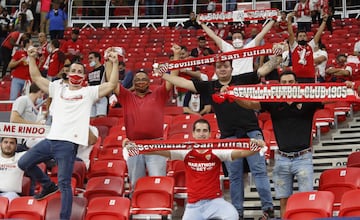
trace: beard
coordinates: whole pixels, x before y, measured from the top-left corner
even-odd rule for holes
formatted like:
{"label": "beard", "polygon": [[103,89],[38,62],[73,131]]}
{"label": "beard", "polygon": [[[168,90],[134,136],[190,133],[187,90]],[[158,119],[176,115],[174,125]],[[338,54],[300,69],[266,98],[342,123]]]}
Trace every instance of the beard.
{"label": "beard", "polygon": [[299,43],[297,44],[304,46],[308,43],[307,42],[306,40],[301,40],[297,42]]}

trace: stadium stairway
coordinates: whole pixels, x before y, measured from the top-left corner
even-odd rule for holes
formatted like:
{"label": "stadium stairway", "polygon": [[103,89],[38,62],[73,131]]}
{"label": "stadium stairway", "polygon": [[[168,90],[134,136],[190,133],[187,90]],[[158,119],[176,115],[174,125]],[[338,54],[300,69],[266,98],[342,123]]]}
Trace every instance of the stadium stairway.
{"label": "stadium stairway", "polygon": [[[339,124],[338,129],[333,129],[328,133],[322,136],[322,141],[319,142],[314,139],[313,148],[314,178],[314,189],[316,190],[318,187],[320,175],[324,170],[337,167],[346,167],[347,157],[351,152],[360,151],[360,111],[354,114],[353,118],[348,117],[346,121]],[[258,219],[262,214],[261,205],[255,185],[249,172],[249,175],[244,174],[246,183],[245,191],[244,216],[246,220]],[[275,198],[275,194],[273,186],[272,177],[273,161],[271,160],[268,166],[268,174],[270,178],[272,194]],[[176,220],[181,219],[183,208],[181,207],[177,207],[173,214],[173,219]],[[279,200],[274,199],[275,211],[275,216],[280,217],[279,206]],[[229,190],[225,189],[224,195],[227,201],[231,201],[230,198]],[[294,192],[297,192],[298,188],[296,180],[295,179]]]}

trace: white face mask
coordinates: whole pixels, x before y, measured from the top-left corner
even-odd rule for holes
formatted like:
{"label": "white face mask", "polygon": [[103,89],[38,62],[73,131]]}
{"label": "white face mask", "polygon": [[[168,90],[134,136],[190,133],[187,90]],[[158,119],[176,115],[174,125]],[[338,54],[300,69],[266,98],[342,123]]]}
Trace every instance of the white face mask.
{"label": "white face mask", "polygon": [[96,62],[95,61],[91,61],[89,64],[90,67],[94,67],[96,64]]}
{"label": "white face mask", "polygon": [[243,40],[241,39],[235,39],[232,41],[232,45],[236,48],[240,48],[243,47]]}

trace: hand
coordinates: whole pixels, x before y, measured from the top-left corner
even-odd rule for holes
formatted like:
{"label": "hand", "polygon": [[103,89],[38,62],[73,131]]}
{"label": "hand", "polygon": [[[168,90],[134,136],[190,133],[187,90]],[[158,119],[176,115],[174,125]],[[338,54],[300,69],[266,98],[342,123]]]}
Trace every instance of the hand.
{"label": "hand", "polygon": [[322,19],[324,20],[321,22],[326,22],[329,16],[327,15],[329,14],[323,14]]}
{"label": "hand", "polygon": [[130,157],[139,155],[139,151],[136,144],[133,142],[132,142],[127,138],[126,137],[123,141],[123,148],[127,150],[128,156],[130,156]]}
{"label": "hand", "polygon": [[27,53],[29,57],[31,57],[36,58],[38,54],[37,52],[37,48],[32,46],[29,46],[28,50],[27,48]]}
{"label": "hand", "polygon": [[200,26],[202,24],[200,20],[200,16],[198,14],[196,17],[196,21]]}
{"label": "hand", "polygon": [[272,48],[274,52],[274,55],[277,56],[281,56],[284,51],[285,45],[285,43],[281,42],[283,43],[275,43],[273,44],[273,48]]}
{"label": "hand", "polygon": [[228,85],[223,85],[225,86],[222,86],[220,90],[220,94],[225,93],[226,93],[229,87]]}
{"label": "hand", "polygon": [[259,151],[260,156],[264,156],[268,149],[268,147],[266,145],[265,141],[260,139],[251,139],[250,142],[250,149],[253,151]]}
{"label": "hand", "polygon": [[114,51],[112,51],[108,53],[108,57],[109,61],[113,62],[112,63],[117,65],[118,63],[118,53]]}
{"label": "hand", "polygon": [[347,88],[349,88],[353,89],[353,88],[355,84],[356,83],[349,81],[345,81],[345,84]]}
{"label": "hand", "polygon": [[292,18],[293,18],[295,14],[296,13],[292,12],[288,14],[287,17],[287,21],[291,23],[292,22]]}

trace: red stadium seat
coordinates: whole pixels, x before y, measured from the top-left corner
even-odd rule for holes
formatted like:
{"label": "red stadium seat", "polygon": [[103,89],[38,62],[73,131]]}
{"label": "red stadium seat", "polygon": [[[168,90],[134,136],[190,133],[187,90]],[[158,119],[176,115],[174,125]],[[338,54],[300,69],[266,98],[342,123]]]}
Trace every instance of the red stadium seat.
{"label": "red stadium seat", "polygon": [[147,176],[139,179],[136,183],[132,198],[131,214],[136,217],[136,215],[143,216],[160,216],[164,217],[170,215],[173,209],[174,193],[174,189],[175,183],[174,178],[165,176]]}
{"label": "red stadium seat", "polygon": [[169,162],[168,160],[167,175],[168,176],[173,177],[175,181],[174,190],[174,198],[185,199],[187,198],[186,175],[185,177],[185,166],[184,161],[180,160],[170,160]]}
{"label": "red stadium seat", "polygon": [[113,197],[99,197],[95,198],[90,201],[89,202],[88,209],[85,220],[97,220],[101,219],[112,220],[126,220],[130,219],[130,201],[128,198],[120,197],[115,197],[111,196]]}
{"label": "red stadium seat", "polygon": [[174,116],[178,115],[183,114],[183,107],[177,106],[165,106],[164,113],[166,115],[172,115]]}
{"label": "red stadium seat", "polygon": [[356,151],[358,152],[353,152],[348,156],[347,163],[347,167],[359,167],[360,169],[360,152]]}
{"label": "red stadium seat", "polygon": [[4,219],[6,215],[7,210],[9,205],[9,201],[7,197],[0,197],[0,219]]}
{"label": "red stadium seat", "polygon": [[100,148],[98,152],[98,157],[97,155],[98,160],[124,160],[122,152],[122,147],[109,147],[109,146],[105,148]]}
{"label": "red stadium seat", "polygon": [[122,177],[107,176],[104,176],[100,177],[93,177],[89,179],[84,193],[84,197],[88,199],[90,202],[93,198],[105,196],[107,197],[112,196],[123,196],[124,190],[124,178]]}
{"label": "red stadium seat", "polygon": [[88,174],[88,178],[90,178],[100,176],[110,176],[125,177],[127,168],[126,162],[122,160],[97,160],[99,161],[95,161],[91,164],[90,169]]}
{"label": "red stadium seat", "polygon": [[[115,148],[122,147],[122,142],[126,137],[125,131],[120,131],[118,130],[122,128],[122,125],[121,127],[115,126],[119,128],[116,132],[112,132],[112,131],[114,127],[111,129],[110,128],[109,135],[104,139],[103,144],[103,148],[110,148],[117,147]],[[123,133],[122,135],[120,134]]]}
{"label": "red stadium seat", "polygon": [[330,109],[325,109],[319,109],[315,111],[313,118],[314,119],[313,121],[316,128],[316,135],[318,138],[319,141],[321,138],[321,133],[324,133],[329,131],[331,127],[331,126],[335,125],[335,123],[334,112]]}
{"label": "red stadium seat", "polygon": [[284,219],[299,220],[322,218],[332,217],[332,210],[333,206],[334,196],[332,192],[322,191],[312,192],[302,192],[296,193],[290,196],[287,202],[286,210],[284,215]]}
{"label": "red stadium seat", "polygon": [[45,199],[40,201],[35,200],[33,197],[27,196],[23,196],[25,197],[19,197],[12,200],[8,207],[8,212],[7,210],[6,218],[18,219],[35,220],[45,220],[46,209],[48,200]]}
{"label": "red stadium seat", "polygon": [[119,117],[114,117],[106,116],[104,117],[99,117],[92,119],[91,118],[90,124],[96,126],[100,125],[101,126],[106,126],[110,128],[110,127],[115,126],[119,124],[119,119],[120,121]]}
{"label": "red stadium seat", "polygon": [[22,186],[22,190],[21,195],[24,196],[29,196],[30,194],[31,185],[31,181],[30,177],[24,176],[23,175]]}
{"label": "red stadium seat", "polygon": [[339,206],[341,202],[342,197],[345,192],[356,189],[360,188],[360,169],[355,167],[349,167],[345,168],[334,168],[323,171],[320,177],[319,186],[318,191],[329,191],[333,193],[335,197],[334,202],[334,209],[335,211],[339,210]]}
{"label": "red stadium seat", "polygon": [[108,116],[111,117],[123,117],[123,108],[114,108],[110,107],[109,109]]}
{"label": "red stadium seat", "polygon": [[360,199],[359,201],[360,195],[360,189],[356,189],[358,190],[351,190],[344,193],[342,197],[340,208],[339,216],[342,217],[359,217],[360,215]]}
{"label": "red stadium seat", "polygon": [[[84,183],[86,175],[86,166],[84,162],[82,161],[75,161],[72,175],[76,180],[76,187],[79,188],[84,188]],[[58,168],[57,166],[53,166],[51,170],[51,176],[56,177],[58,173]]]}
{"label": "red stadium seat", "polygon": [[[86,211],[87,205],[87,200],[86,198],[74,196],[73,198],[72,209],[70,220],[84,220],[85,218]],[[49,199],[46,210],[46,215],[45,219],[47,220],[54,219],[59,219],[60,210],[61,204],[61,198],[59,197]]]}

